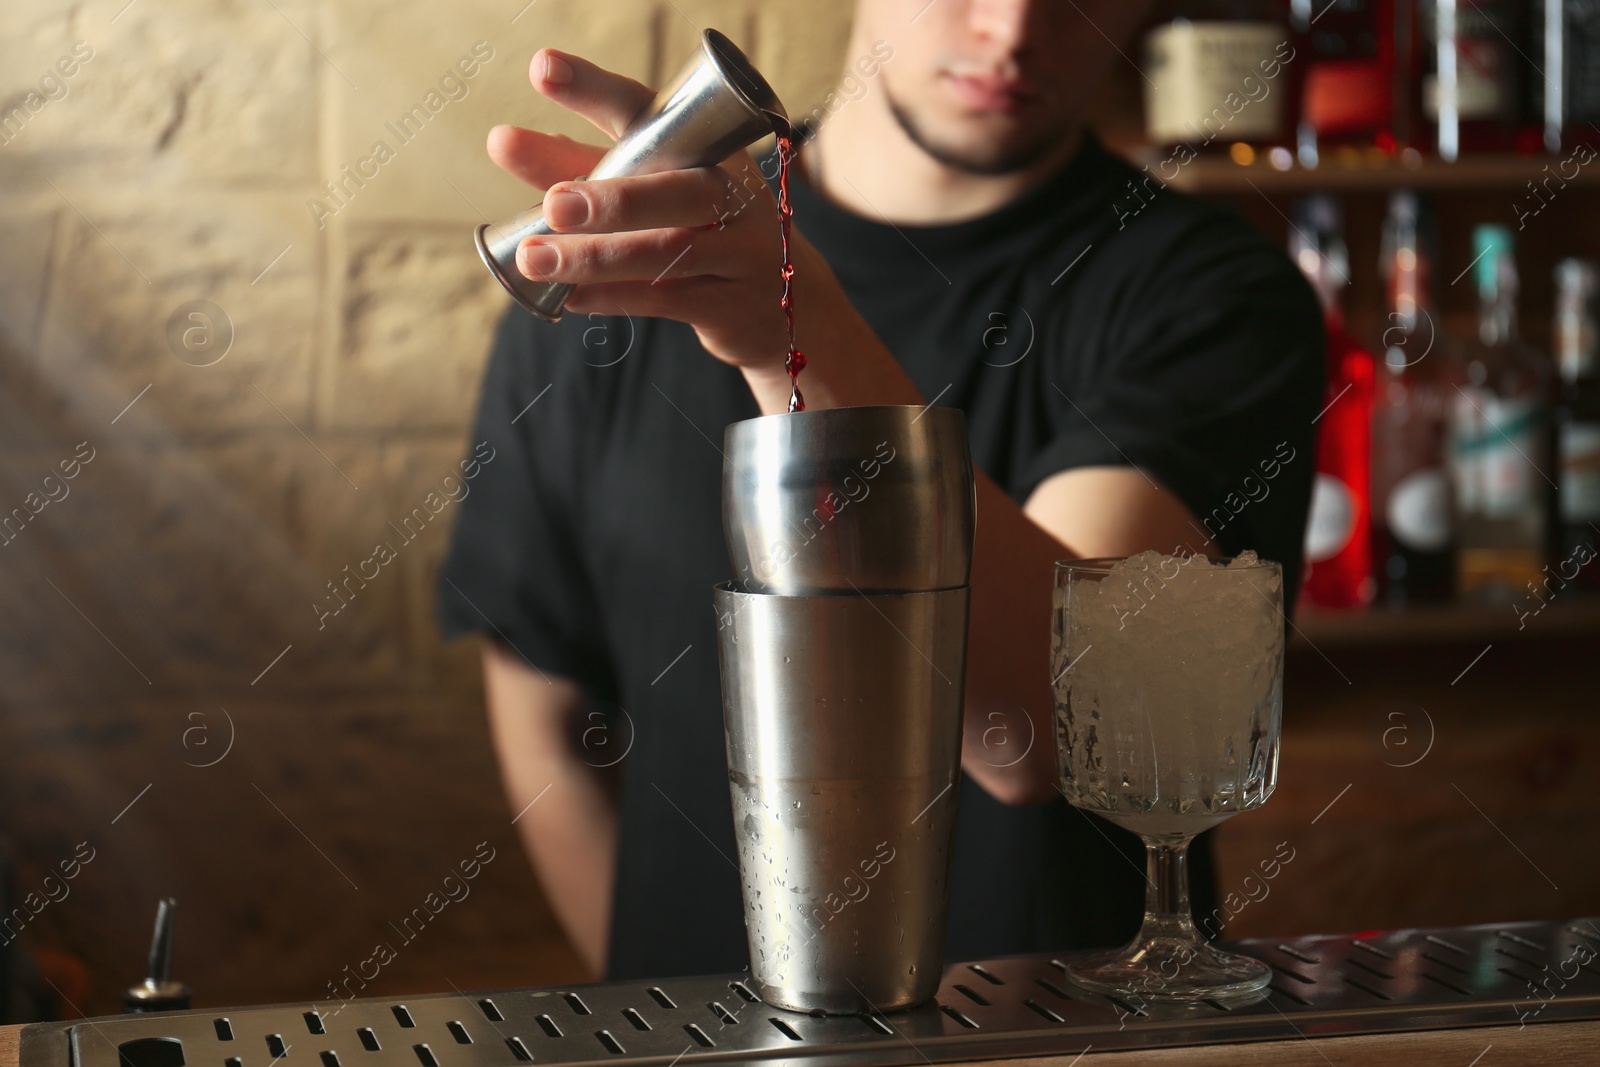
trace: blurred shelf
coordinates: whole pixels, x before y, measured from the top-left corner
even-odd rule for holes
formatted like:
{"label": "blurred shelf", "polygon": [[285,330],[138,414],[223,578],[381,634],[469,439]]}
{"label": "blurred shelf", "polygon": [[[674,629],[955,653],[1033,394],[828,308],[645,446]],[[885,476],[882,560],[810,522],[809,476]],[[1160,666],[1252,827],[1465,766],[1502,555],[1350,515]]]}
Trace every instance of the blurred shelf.
{"label": "blurred shelf", "polygon": [[1311,645],[1317,648],[1460,643],[1590,639],[1600,640],[1600,597],[1553,602],[1539,612],[1520,619],[1512,606],[1446,605],[1397,609],[1374,608],[1344,612],[1307,610],[1297,613],[1290,647]]}
{"label": "blurred shelf", "polygon": [[[1269,196],[1319,192],[1380,192],[1400,188],[1424,190],[1502,190],[1524,196],[1528,183],[1551,178],[1587,190],[1600,189],[1600,158],[1581,166],[1572,155],[1471,155],[1451,164],[1427,155],[1408,162],[1398,157],[1367,155],[1347,157],[1332,153],[1322,165],[1311,170],[1297,165],[1280,171],[1269,164],[1263,151],[1252,164],[1240,165],[1227,156],[1201,156],[1184,163],[1168,184],[1183,191],[1205,195],[1232,195],[1256,192]],[[1175,163],[1163,169],[1158,165],[1171,157],[1171,151],[1147,145],[1123,145],[1120,150],[1135,166],[1150,166],[1152,175],[1163,178]]]}

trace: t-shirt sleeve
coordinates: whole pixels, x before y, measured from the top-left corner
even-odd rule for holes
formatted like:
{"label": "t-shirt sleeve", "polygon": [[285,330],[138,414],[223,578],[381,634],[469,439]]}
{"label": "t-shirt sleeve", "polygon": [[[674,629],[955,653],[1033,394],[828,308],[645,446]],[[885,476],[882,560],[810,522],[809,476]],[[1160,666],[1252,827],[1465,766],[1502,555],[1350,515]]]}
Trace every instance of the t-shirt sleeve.
{"label": "t-shirt sleeve", "polygon": [[[1072,393],[1055,385],[1045,397],[1053,409],[1051,440],[1034,458],[1025,481],[1028,492],[1056,472],[1082,466],[1121,465],[1136,467],[1179,498],[1194,514],[1199,529],[1231,554],[1247,548],[1284,563],[1291,581],[1297,576],[1314,466],[1315,425],[1325,383],[1324,331],[1318,302],[1291,261],[1241,220],[1210,208],[1178,224],[1155,217],[1145,220],[1145,237],[1117,250],[1115,242],[1134,236],[1134,229],[1111,238],[1113,271],[1121,254],[1129,281],[1095,310],[1107,318],[1105,358],[1094,375]],[[1262,480],[1272,483],[1258,503],[1237,505]]]}
{"label": "t-shirt sleeve", "polygon": [[522,310],[512,307],[500,324],[484,378],[463,473],[479,468],[460,509],[437,587],[437,618],[446,639],[477,631],[498,639],[539,671],[572,679],[600,696],[609,695],[614,686],[594,590],[579,545],[573,483],[580,445],[574,381],[561,373],[560,327],[542,327]]}

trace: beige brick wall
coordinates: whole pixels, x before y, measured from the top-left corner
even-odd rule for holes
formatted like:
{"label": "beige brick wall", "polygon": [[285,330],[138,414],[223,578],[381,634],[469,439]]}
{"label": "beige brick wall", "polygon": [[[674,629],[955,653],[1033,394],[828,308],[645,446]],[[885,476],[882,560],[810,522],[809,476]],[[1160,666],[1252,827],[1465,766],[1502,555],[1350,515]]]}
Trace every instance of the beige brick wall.
{"label": "beige brick wall", "polygon": [[[36,948],[71,952],[91,967],[90,1011],[116,1010],[115,992],[136,977],[157,897],[180,898],[178,972],[208,1005],[322,996],[483,839],[499,850],[467,901],[450,907],[373,982],[370,992],[558,981],[580,973],[544,908],[508,823],[482,721],[474,650],[440,647],[431,620],[431,589],[451,516],[448,511],[320,631],[311,603],[447,473],[461,453],[489,333],[506,302],[471,250],[470,225],[521,210],[538,195],[492,167],[481,148],[489,126],[508,121],[591,138],[588,126],[543,103],[526,84],[528,58],[543,44],[574,50],[639,79],[659,82],[692,50],[697,27],[716,26],[747,47],[793,109],[809,108],[825,92],[848,30],[845,0],[534,0],[319,4],[305,0],[105,0],[71,5],[25,0],[0,7],[0,517],[25,509],[0,546],[0,824],[15,849],[24,894],[85,840],[97,851],[64,898],[28,920],[23,937]],[[494,52],[465,87],[403,145],[389,129],[480,41]],[[191,300],[219,306],[231,325],[231,348],[174,355],[168,319]],[[340,205],[322,190],[381,141],[394,155]],[[71,481],[42,481],[85,440],[95,456]]]}

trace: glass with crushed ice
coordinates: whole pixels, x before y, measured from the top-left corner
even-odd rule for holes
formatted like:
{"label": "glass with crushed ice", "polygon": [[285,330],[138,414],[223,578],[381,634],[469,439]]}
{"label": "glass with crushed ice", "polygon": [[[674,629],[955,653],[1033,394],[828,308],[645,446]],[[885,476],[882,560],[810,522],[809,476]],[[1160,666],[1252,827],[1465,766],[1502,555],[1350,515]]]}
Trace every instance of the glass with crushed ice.
{"label": "glass with crushed ice", "polygon": [[1124,559],[1066,561],[1056,566],[1052,621],[1052,671],[1060,788],[1071,804],[1142,836],[1147,850],[1147,897],[1143,926],[1133,941],[1118,951],[1081,957],[1067,968],[1073,981],[1085,988],[1139,1002],[1237,1001],[1261,996],[1272,970],[1256,959],[1220,952],[1205,941],[1193,925],[1185,855],[1192,836],[1265,802],[1276,785],[1280,728],[1284,632],[1282,567],[1247,552],[1231,560],[1148,552]]}

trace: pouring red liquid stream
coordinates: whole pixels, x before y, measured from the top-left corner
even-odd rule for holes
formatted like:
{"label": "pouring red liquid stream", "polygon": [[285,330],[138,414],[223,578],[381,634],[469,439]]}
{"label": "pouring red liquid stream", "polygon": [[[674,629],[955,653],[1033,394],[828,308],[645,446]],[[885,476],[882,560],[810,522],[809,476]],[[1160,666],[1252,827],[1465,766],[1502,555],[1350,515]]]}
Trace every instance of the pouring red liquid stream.
{"label": "pouring red liquid stream", "polygon": [[791,380],[790,412],[805,411],[805,403],[798,384],[798,376],[807,364],[806,356],[795,346],[794,304],[792,279],[794,271],[790,247],[793,209],[789,191],[789,168],[794,154],[792,132],[788,122],[773,114],[772,119],[777,138],[779,201],[782,258],[781,273],[783,284],[781,304],[786,319],[788,346],[785,361],[785,369]]}

